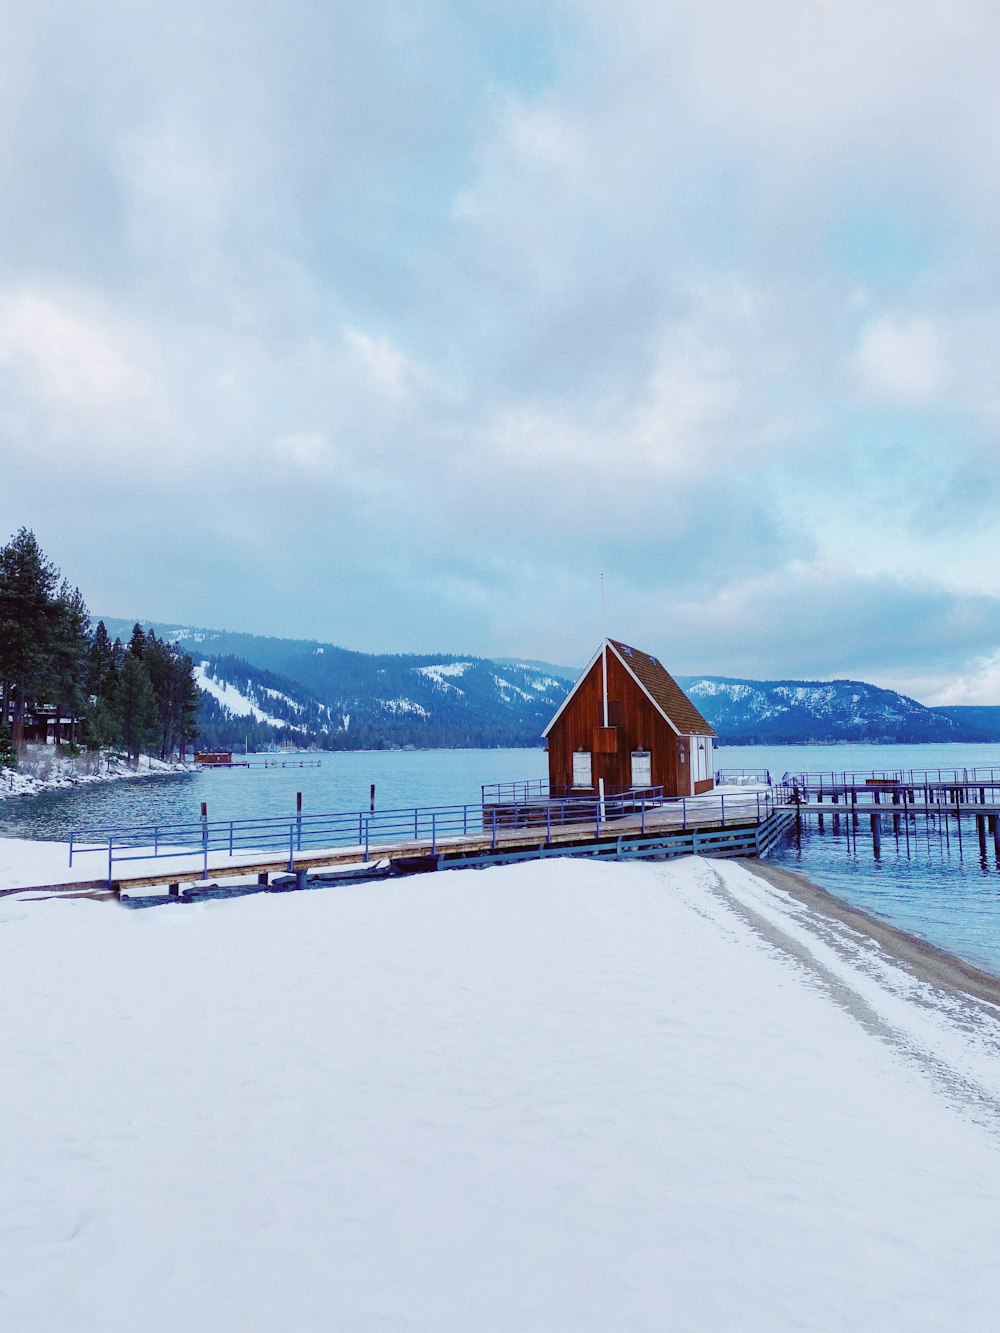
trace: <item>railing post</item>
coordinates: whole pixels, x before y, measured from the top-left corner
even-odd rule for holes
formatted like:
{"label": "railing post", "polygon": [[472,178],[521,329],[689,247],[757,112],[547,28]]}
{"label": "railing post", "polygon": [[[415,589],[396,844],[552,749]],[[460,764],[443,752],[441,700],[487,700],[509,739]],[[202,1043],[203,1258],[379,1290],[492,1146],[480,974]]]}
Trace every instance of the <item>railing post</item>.
{"label": "railing post", "polygon": [[551,842],[551,800],[546,800],[546,841]]}
{"label": "railing post", "polygon": [[294,825],[289,824],[289,856],[287,868],[287,873],[293,873],[295,868],[294,863]]}
{"label": "railing post", "polygon": [[687,831],[686,806],[686,798],[681,797],[682,805],[682,831]]}
{"label": "railing post", "polygon": [[108,842],[108,884],[109,890],[112,886],[113,878],[113,835],[109,835]]}
{"label": "railing post", "polygon": [[74,846],[74,834],[71,830],[69,841],[69,866],[72,867]]}
{"label": "railing post", "polygon": [[209,840],[207,820],[203,820],[202,825],[203,859],[203,878],[207,880],[208,876],[208,846]]}
{"label": "railing post", "polygon": [[363,861],[366,862],[369,860],[369,846],[370,824],[370,820],[367,816],[364,820],[364,852]]}
{"label": "railing post", "polygon": [[491,846],[492,850],[495,850],[497,845],[496,814],[497,806],[492,806],[492,842]]}
{"label": "railing post", "polygon": [[431,851],[432,856],[436,854],[436,811],[432,811],[432,828]]}
{"label": "railing post", "polygon": [[726,827],[725,810],[725,798],[723,794],[721,797],[721,821],[722,827]]}
{"label": "railing post", "polygon": [[229,853],[232,857],[234,846],[234,821],[230,819],[229,828]]}

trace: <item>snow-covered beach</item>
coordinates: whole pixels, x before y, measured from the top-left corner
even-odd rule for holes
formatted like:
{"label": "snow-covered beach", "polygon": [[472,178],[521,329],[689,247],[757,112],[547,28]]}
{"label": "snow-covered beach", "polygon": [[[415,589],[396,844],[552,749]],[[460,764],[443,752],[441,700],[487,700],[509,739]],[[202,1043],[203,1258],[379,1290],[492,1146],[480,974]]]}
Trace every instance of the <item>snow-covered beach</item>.
{"label": "snow-covered beach", "polygon": [[35,746],[30,748],[20,768],[0,768],[0,800],[15,797],[33,796],[46,791],[56,791],[79,786],[126,780],[133,780],[180,772],[191,772],[191,766],[181,762],[166,762],[145,755],[135,768],[122,757],[85,754],[71,756],[47,746]]}
{"label": "snow-covered beach", "polygon": [[993,1003],[931,980],[872,935],[732,863],[689,860],[661,865],[561,861],[134,912],[100,901],[0,899],[2,998],[0,1180],[0,1324],[21,1330],[506,1329],[992,1329],[1000,1286],[1000,1051]]}

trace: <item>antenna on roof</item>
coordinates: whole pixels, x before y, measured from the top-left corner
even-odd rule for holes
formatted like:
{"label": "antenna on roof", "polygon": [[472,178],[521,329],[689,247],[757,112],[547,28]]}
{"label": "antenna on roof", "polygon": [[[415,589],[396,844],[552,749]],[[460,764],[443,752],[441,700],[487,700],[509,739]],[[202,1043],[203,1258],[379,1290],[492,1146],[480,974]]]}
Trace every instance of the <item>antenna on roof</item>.
{"label": "antenna on roof", "polygon": [[606,729],[609,725],[608,686],[607,663],[607,648],[604,576],[602,572],[600,576],[601,596],[601,616],[602,650],[603,703],[603,724]]}

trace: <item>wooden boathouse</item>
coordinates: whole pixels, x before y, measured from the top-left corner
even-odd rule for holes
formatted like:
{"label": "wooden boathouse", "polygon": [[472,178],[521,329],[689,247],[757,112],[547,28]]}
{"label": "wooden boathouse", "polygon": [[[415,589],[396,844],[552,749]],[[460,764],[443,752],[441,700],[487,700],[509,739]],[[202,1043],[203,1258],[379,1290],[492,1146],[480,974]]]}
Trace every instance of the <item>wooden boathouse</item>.
{"label": "wooden boathouse", "polygon": [[605,639],[542,734],[548,742],[549,793],[586,795],[603,789],[607,795],[660,787],[665,797],[693,797],[714,789],[713,746],[717,734],[656,657],[619,641]]}

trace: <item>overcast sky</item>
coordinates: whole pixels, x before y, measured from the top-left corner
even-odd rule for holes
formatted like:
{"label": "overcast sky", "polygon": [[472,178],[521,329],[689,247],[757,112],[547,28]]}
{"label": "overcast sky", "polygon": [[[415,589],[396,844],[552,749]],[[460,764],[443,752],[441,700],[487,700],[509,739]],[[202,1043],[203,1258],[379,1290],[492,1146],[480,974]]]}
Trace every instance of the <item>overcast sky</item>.
{"label": "overcast sky", "polygon": [[676,673],[867,678],[934,702],[1000,702],[1000,10],[987,0],[850,0],[802,5],[801,0],[364,0],[176,0],[3,3],[0,65],[0,540],[26,523],[97,612],[329,640],[357,649],[508,654],[582,664],[600,638],[599,573],[606,573],[609,631],[659,654]]}

